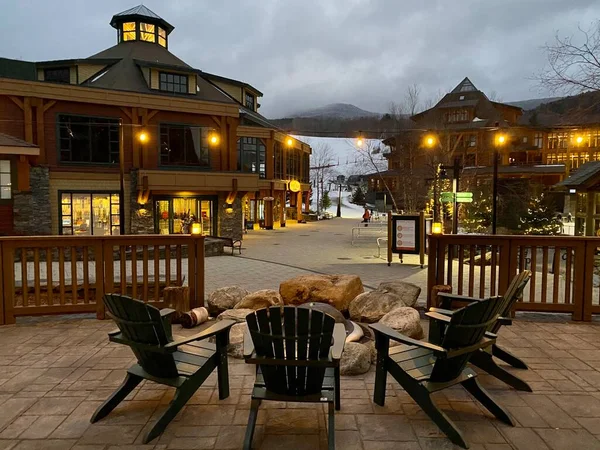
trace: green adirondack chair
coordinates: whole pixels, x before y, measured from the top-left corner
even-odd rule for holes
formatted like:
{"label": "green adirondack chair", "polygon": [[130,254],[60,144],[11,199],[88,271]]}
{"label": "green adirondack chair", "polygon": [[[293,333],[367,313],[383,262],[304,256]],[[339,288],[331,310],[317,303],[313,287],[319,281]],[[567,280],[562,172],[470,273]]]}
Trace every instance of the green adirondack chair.
{"label": "green adirondack chair", "polygon": [[[174,340],[171,331],[170,315],[176,311],[169,309],[159,309],[140,301],[125,296],[110,294],[103,297],[108,316],[114,320],[119,329],[109,333],[109,341],[128,345],[136,356],[138,363],[129,368],[123,383],[93,414],[90,422],[94,423],[106,416],[144,379],[176,388],[176,392],[169,406],[142,440],[145,444],[160,435],[171,421],[216,367],[218,381],[219,399],[226,399],[229,395],[227,351],[229,331],[234,322],[229,320],[220,321],[208,329],[192,336]],[[204,341],[211,336],[215,336],[216,344]]]}
{"label": "green adirondack chair", "polygon": [[244,449],[249,450],[251,446],[259,407],[263,400],[294,402],[305,402],[328,403],[329,449],[335,449],[334,432],[334,407],[340,409],[339,391],[340,387],[339,364],[346,337],[344,325],[336,322],[331,316],[315,309],[275,306],[255,311],[247,316],[248,331],[244,341],[244,356],[247,363],[257,364],[257,374],[252,396],[251,406],[244,444]]}
{"label": "green adirondack chair", "polygon": [[[494,343],[492,346],[474,353],[470,360],[471,363],[514,388],[521,391],[532,392],[531,387],[526,382],[497,364],[494,360],[494,356],[516,368],[527,369],[526,363]],[[532,275],[529,270],[525,270],[515,276],[505,293],[500,311],[501,315],[496,322],[489,327],[488,331],[496,335],[503,325],[512,325],[512,320],[510,316],[514,305],[522,296],[524,290]],[[430,312],[440,313],[446,316],[451,316],[454,312],[453,307],[456,302],[471,303],[481,301],[479,299],[447,293],[439,293],[438,295],[441,299],[440,308],[431,308]],[[430,331],[429,340],[434,343],[439,343],[443,336],[447,321],[439,319],[430,324]]]}
{"label": "green adirondack chair", "polygon": [[[448,436],[453,443],[468,449],[467,444],[459,429],[432,401],[431,393],[460,384],[499,419],[508,424],[514,425],[510,416],[478,383],[475,372],[466,366],[472,354],[493,344],[495,339],[491,333],[486,334],[486,330],[498,319],[503,297],[493,297],[467,306],[455,312],[451,316],[440,344],[414,340],[380,324],[370,325],[375,334],[377,354],[377,361],[374,394],[374,403],[384,406],[388,371],[403,388],[444,433]],[[390,339],[405,344],[390,348]],[[445,319],[449,317],[436,313],[429,313],[434,320],[437,314]]]}

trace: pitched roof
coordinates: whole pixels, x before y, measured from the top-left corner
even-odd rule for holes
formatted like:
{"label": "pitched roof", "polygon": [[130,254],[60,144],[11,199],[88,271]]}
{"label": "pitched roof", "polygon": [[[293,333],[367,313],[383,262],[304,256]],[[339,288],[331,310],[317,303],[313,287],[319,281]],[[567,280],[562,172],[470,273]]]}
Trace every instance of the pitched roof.
{"label": "pitched roof", "polygon": [[478,90],[474,85],[469,79],[470,78],[466,77],[451,91],[451,93],[455,93],[468,92],[478,91]]}
{"label": "pitched roof", "polygon": [[162,46],[147,42],[135,40],[133,41],[122,42],[91,56],[87,58],[88,60],[95,59],[134,59],[151,63],[156,63],[187,68],[191,68],[189,65]]}
{"label": "pitched roof", "polygon": [[565,188],[576,188],[587,187],[598,182],[597,178],[600,174],[600,161],[592,161],[583,164],[573,173],[567,178],[554,186],[558,188],[564,187]]}
{"label": "pitched roof", "polygon": [[4,133],[0,133],[0,146],[17,147],[26,147],[37,148],[37,146],[21,139],[12,136]]}
{"label": "pitched roof", "polygon": [[244,87],[249,88],[255,92],[262,97],[263,93],[251,85],[244,82],[229,78],[209,73],[203,71],[203,76],[210,79],[212,81],[221,81],[232,84]]}
{"label": "pitched roof", "polygon": [[118,24],[128,20],[129,19],[149,19],[148,21],[152,23],[156,23],[160,25],[169,33],[175,28],[173,26],[158,15],[142,4],[134,7],[116,14],[111,18],[110,24],[112,27],[117,28]]}

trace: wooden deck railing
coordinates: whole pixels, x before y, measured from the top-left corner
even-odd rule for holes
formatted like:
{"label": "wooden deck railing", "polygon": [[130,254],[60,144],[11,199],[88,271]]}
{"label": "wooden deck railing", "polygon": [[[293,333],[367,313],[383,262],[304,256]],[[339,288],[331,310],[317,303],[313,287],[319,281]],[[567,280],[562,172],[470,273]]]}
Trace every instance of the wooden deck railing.
{"label": "wooden deck railing", "polygon": [[189,285],[191,307],[204,305],[204,238],[200,236],[129,235],[125,236],[91,237],[66,236],[28,237],[0,237],[0,325],[14,323],[17,316],[96,312],[98,318],[104,318],[104,308],[102,297],[105,292],[125,294],[159,306],[164,305],[163,292],[166,286]]}
{"label": "wooden deck railing", "polygon": [[478,297],[503,294],[514,275],[520,270],[532,270],[532,278],[524,294],[523,300],[517,303],[516,310],[547,312],[570,312],[574,320],[591,320],[593,314],[600,313],[600,260],[596,255],[600,247],[600,238],[551,236],[431,235],[428,272],[428,306],[432,306],[431,289],[434,285],[443,284],[451,285],[455,293]]}

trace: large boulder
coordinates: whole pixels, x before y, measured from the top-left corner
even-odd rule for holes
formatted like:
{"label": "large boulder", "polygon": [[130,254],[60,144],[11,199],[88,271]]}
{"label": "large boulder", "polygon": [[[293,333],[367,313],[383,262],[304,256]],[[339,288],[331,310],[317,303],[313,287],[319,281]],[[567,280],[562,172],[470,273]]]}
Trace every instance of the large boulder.
{"label": "large boulder", "polygon": [[351,342],[345,344],[344,350],[341,357],[340,364],[340,371],[341,375],[358,375],[366,373],[369,369],[371,364],[371,352],[368,346],[359,343]]}
{"label": "large boulder", "polygon": [[217,320],[221,320],[228,319],[233,320],[237,323],[245,323],[247,315],[252,313],[255,311],[252,309],[229,309],[220,314],[217,318]]}
{"label": "large boulder", "polygon": [[247,295],[238,303],[233,307],[236,309],[248,309],[257,310],[259,309],[277,305],[282,305],[282,301],[278,292],[274,290],[266,289],[254,292]]}
{"label": "large boulder", "polygon": [[298,305],[310,302],[318,302],[327,303],[333,306],[340,311],[344,311],[348,310],[350,302],[358,295],[364,291],[360,277],[353,275],[304,275],[282,282],[279,289],[280,294],[283,300],[284,304]]}
{"label": "large boulder", "polygon": [[212,292],[209,297],[207,302],[209,314],[212,316],[217,316],[224,311],[233,308],[237,304],[246,296],[250,293],[246,290],[237,286],[226,287],[220,288]]}
{"label": "large boulder", "polygon": [[394,294],[376,290],[358,295],[350,304],[349,309],[349,313],[351,320],[359,322],[374,323],[380,320],[383,316],[399,306],[405,306],[400,297]]}
{"label": "large boulder", "polygon": [[421,325],[420,316],[419,312],[415,309],[410,307],[399,307],[394,309],[381,318],[379,323],[387,326],[413,339],[423,339],[423,329]]}
{"label": "large boulder", "polygon": [[392,281],[390,282],[381,282],[377,290],[377,291],[394,294],[401,299],[405,306],[414,307],[416,304],[421,291],[420,287],[411,283],[400,281]]}

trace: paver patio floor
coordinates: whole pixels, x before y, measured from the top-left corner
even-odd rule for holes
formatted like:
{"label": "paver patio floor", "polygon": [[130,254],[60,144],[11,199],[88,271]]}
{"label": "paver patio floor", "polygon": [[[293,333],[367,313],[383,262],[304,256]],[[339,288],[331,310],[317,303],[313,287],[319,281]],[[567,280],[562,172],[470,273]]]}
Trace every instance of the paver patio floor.
{"label": "paver patio floor", "polygon": [[[231,396],[219,402],[214,376],[199,390],[161,437],[146,446],[141,445],[141,438],[149,425],[170,400],[174,390],[146,382],[105,419],[93,425],[88,422],[92,412],[122,381],[126,368],[135,361],[128,348],[108,343],[106,332],[114,327],[111,322],[77,318],[61,318],[0,327],[0,449],[225,449],[241,449],[250,402],[254,368],[238,360],[230,359]],[[600,327],[595,324],[580,324],[553,317],[551,321],[520,316],[514,326],[502,330],[500,342],[529,364],[530,371],[516,371],[532,385],[534,393],[518,392],[485,375],[479,376],[482,382],[512,414],[517,424],[514,428],[503,425],[492,417],[461,388],[451,389],[436,395],[436,400],[465,433],[472,449],[600,449]],[[381,408],[372,402],[374,374],[373,369],[366,375],[342,378],[342,409],[336,415],[337,449],[424,449],[453,448],[450,443],[398,385],[390,381],[386,406]],[[262,449],[326,449],[326,417],[323,406],[264,402],[259,417],[254,447]]]}
{"label": "paver patio floor", "polygon": [[[27,319],[16,325],[0,327],[0,450],[47,449],[107,450],[112,449],[240,449],[250,406],[250,394],[254,378],[252,366],[230,358],[230,398],[219,402],[214,374],[169,426],[164,434],[149,445],[141,445],[142,436],[173,396],[173,390],[150,383],[141,384],[111,415],[93,426],[89,422],[92,412],[121,382],[134,357],[128,348],[108,342],[107,332],[115,327],[111,322],[73,316],[59,318]],[[518,392],[484,374],[479,377],[482,383],[512,414],[517,427],[509,427],[497,421],[460,387],[435,394],[435,400],[464,432],[473,449],[501,450],[506,449],[600,449],[600,323],[572,323],[567,316],[517,315],[514,326],[502,328],[499,342],[529,364],[530,370],[516,372],[532,386],[534,393]],[[283,279],[312,270],[325,273],[356,273],[371,287],[384,280],[403,279],[425,286],[425,271],[416,266],[395,264],[390,267],[375,258],[376,246],[368,244],[349,247],[351,221],[323,224],[307,224],[271,232],[253,232],[244,243],[244,257],[222,257],[206,259],[207,292],[221,286],[237,283],[249,289],[276,288]],[[427,449],[454,448],[403,390],[390,377],[386,407],[379,407],[372,402],[374,369],[366,375],[342,378],[342,408],[336,415],[336,441],[338,450]],[[322,406],[263,402],[254,443],[259,449],[326,449],[326,416]],[[191,334],[200,330],[181,330],[175,327],[176,334]]]}

